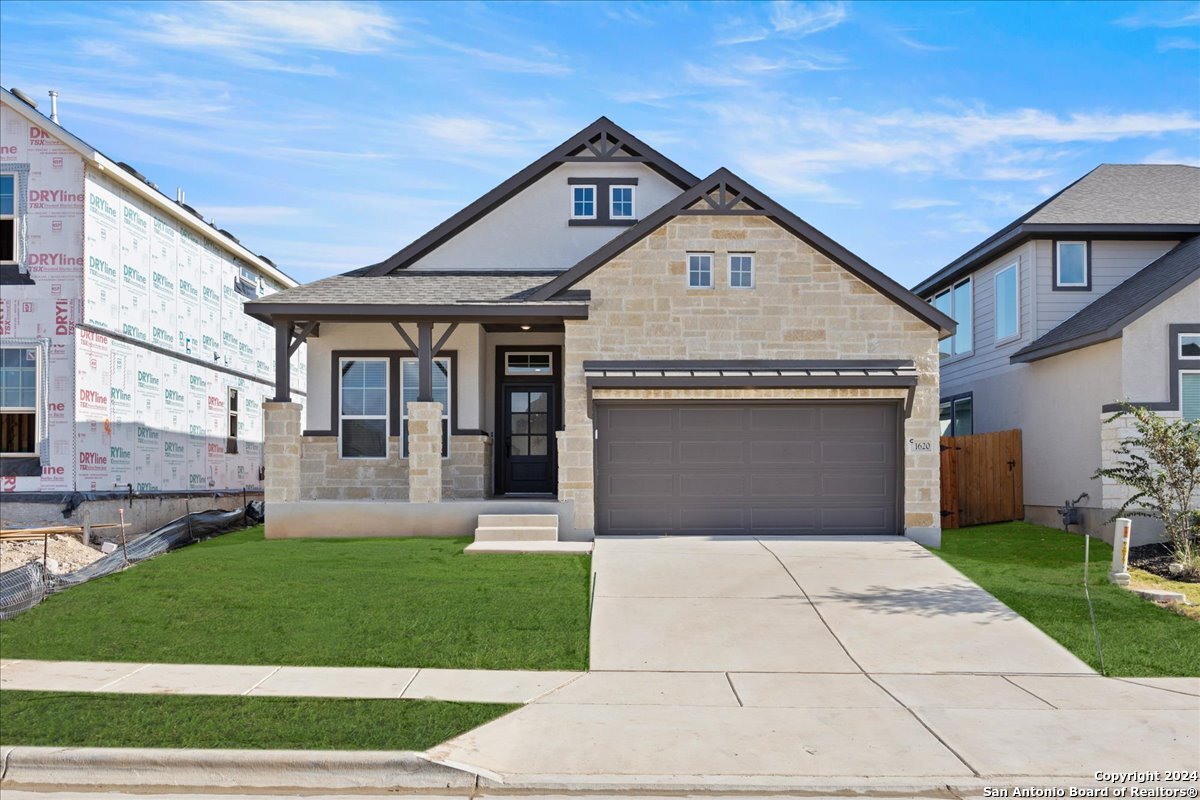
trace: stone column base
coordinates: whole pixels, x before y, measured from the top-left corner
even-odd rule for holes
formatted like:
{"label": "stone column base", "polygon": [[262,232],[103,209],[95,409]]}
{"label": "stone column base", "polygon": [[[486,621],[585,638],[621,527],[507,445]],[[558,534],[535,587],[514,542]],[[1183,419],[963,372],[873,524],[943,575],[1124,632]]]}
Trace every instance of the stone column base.
{"label": "stone column base", "polygon": [[408,459],[409,501],[416,503],[439,503],[442,499],[442,404],[438,402],[421,402],[413,401],[408,404]]}

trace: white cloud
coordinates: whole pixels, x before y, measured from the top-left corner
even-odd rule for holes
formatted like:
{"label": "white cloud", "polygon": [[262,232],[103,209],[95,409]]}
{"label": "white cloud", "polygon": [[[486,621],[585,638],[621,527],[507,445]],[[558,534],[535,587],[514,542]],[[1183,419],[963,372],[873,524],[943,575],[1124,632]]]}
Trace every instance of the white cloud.
{"label": "white cloud", "polygon": [[1194,38],[1184,37],[1166,37],[1159,40],[1156,47],[1158,52],[1167,52],[1173,50],[1195,50],[1200,49],[1200,41]]}
{"label": "white cloud", "polygon": [[1171,28],[1195,26],[1200,23],[1200,3],[1190,2],[1160,2],[1145,6],[1134,13],[1118,19],[1114,23],[1120,26],[1133,29],[1152,28]]}
{"label": "white cloud", "polygon": [[954,207],[960,204],[956,201],[945,199],[915,197],[902,199],[893,202],[891,208],[898,210],[922,210],[940,207]]}
{"label": "white cloud", "polygon": [[936,45],[920,41],[903,33],[898,33],[895,39],[903,45],[914,50],[928,52],[937,52],[950,51],[957,48],[947,45]]}
{"label": "white cloud", "polygon": [[720,33],[717,43],[723,45],[735,45],[762,41],[775,36],[801,38],[838,26],[848,17],[845,3],[840,0],[833,2],[798,2],[794,0],[774,0],[770,7],[770,11],[765,21],[734,18],[727,20]]}
{"label": "white cloud", "polygon": [[1159,149],[1149,154],[1143,158],[1141,163],[1150,164],[1179,164],[1200,167],[1200,153],[1194,153],[1190,155],[1184,155],[1173,149]]}
{"label": "white cloud", "polygon": [[465,45],[455,42],[428,36],[425,41],[455,53],[469,57],[474,62],[471,66],[509,73],[547,75],[566,75],[572,72],[571,67],[561,61],[557,55],[542,47],[539,52],[546,58],[533,59],[510,55]]}
{"label": "white cloud", "polygon": [[[205,212],[210,219],[219,221],[222,226],[234,224],[263,225],[293,224],[310,213],[308,209],[290,206],[254,205],[246,206],[210,206],[205,208]],[[309,227],[312,222],[306,222],[304,226]]]}

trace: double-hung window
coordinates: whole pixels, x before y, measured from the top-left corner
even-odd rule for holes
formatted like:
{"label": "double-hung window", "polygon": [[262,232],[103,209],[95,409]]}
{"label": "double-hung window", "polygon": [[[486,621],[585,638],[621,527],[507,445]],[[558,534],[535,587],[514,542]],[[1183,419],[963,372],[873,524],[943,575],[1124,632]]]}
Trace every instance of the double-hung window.
{"label": "double-hung window", "polygon": [[596,187],[588,185],[570,186],[572,194],[572,218],[579,219],[596,219]]}
{"label": "double-hung window", "polygon": [[754,254],[742,253],[734,253],[729,255],[729,285],[733,288],[753,288],[754,284]]}
{"label": "double-hung window", "polygon": [[12,173],[0,173],[0,263],[7,264],[17,263],[19,258],[18,247],[19,228],[17,194],[17,176]]}
{"label": "double-hung window", "polygon": [[932,302],[935,308],[950,316],[957,324],[956,334],[941,341],[939,346],[942,354],[947,357],[961,355],[971,352],[973,347],[973,296],[971,279],[968,278],[935,295]]}
{"label": "double-hung window", "polygon": [[973,434],[973,397],[969,395],[945,399],[939,404],[941,436],[964,436]]}
{"label": "double-hung window", "polygon": [[1017,336],[1019,332],[1020,299],[1019,292],[1019,268],[1016,262],[999,270],[994,277],[994,299],[995,341],[999,343]]}
{"label": "double-hung window", "polygon": [[[449,423],[452,414],[451,401],[451,358],[434,358],[432,365],[432,388],[433,400],[442,404],[442,457],[448,457],[450,428]],[[415,358],[403,358],[401,362],[402,447],[404,457],[408,456],[408,402],[416,401],[419,393],[419,361]]]}
{"label": "double-hung window", "polygon": [[687,258],[687,284],[689,288],[713,288],[712,262],[713,258],[711,253],[688,253]]}
{"label": "double-hung window", "polygon": [[239,395],[238,389],[231,387],[228,390],[228,403],[227,407],[228,423],[228,431],[226,449],[226,453],[235,455],[238,451],[238,433]]}
{"label": "double-hung window", "polygon": [[623,186],[615,185],[610,187],[610,196],[609,215],[611,219],[634,219],[635,215],[634,198],[634,186]]}
{"label": "double-hung window", "polygon": [[38,454],[38,427],[37,423],[38,401],[38,353],[36,347],[5,347],[0,350],[0,454],[29,456]]}
{"label": "double-hung window", "polygon": [[340,362],[340,454],[342,458],[387,458],[389,392],[388,379],[388,358],[342,358]]}
{"label": "double-hung window", "polygon": [[1184,420],[1200,420],[1200,333],[1181,333],[1177,341],[1179,363],[1187,367],[1179,372],[1180,409]]}
{"label": "double-hung window", "polygon": [[1084,241],[1056,241],[1055,246],[1055,262],[1054,289],[1079,290],[1088,290],[1091,286],[1088,242]]}

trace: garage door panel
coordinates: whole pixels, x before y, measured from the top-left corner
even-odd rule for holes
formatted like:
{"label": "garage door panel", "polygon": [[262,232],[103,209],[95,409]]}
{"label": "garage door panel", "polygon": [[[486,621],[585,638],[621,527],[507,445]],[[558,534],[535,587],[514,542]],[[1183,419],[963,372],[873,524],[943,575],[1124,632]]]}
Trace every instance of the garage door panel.
{"label": "garage door panel", "polygon": [[901,460],[899,456],[898,413],[896,404],[765,404],[747,403],[609,404],[598,402],[595,415],[599,438],[596,450],[596,508],[598,533],[664,532],[685,533],[897,533]]}

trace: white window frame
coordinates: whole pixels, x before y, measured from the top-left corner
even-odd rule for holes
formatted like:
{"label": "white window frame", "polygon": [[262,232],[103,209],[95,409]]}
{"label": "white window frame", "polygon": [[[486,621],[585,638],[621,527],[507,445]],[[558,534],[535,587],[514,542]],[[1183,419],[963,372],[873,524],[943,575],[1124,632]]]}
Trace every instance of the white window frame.
{"label": "white window frame", "polygon": [[[598,203],[599,200],[596,185],[580,184],[574,184],[569,186],[569,191],[571,215],[571,219],[597,219]],[[586,189],[590,189],[592,193],[592,215],[579,215],[575,213],[575,206],[576,204],[575,191]]]}
{"label": "white window frame", "polygon": [[1200,340],[1200,332],[1184,332],[1178,334],[1176,344],[1176,353],[1178,358],[1189,361],[1200,358],[1200,356],[1190,356],[1183,353],[1184,338],[1195,338]]}
{"label": "white window frame", "polygon": [[42,433],[45,420],[45,416],[42,410],[43,402],[42,382],[43,378],[43,349],[39,343],[32,341],[15,339],[6,342],[1,349],[26,350],[33,350],[35,354],[34,373],[35,386],[34,407],[20,406],[6,407],[0,406],[3,411],[21,413],[34,413],[34,437],[33,450],[29,452],[0,452],[0,456],[25,458],[40,457],[42,453],[41,446],[43,437]]}
{"label": "white window frame", "polygon": [[939,349],[944,361],[970,356],[974,351],[977,334],[974,311],[974,284],[973,277],[969,276],[948,286],[929,298],[928,302],[936,307],[937,299],[948,294],[950,299],[949,308],[946,312],[956,323],[961,321],[957,318],[956,309],[955,290],[965,284],[969,286],[969,306],[971,310],[971,348],[959,352],[955,350],[957,333],[943,341],[950,341],[950,352],[941,352],[941,342],[939,342]]}
{"label": "white window frame", "polygon": [[[1090,286],[1090,255],[1087,241],[1070,240],[1055,241],[1055,265],[1054,288],[1085,289]],[[1061,269],[1062,265],[1061,250],[1062,245],[1082,245],[1084,256],[1084,273],[1082,282],[1076,283],[1066,283],[1061,280]]]}
{"label": "white window frame", "polygon": [[[754,289],[756,282],[756,273],[755,254],[750,252],[732,252],[728,254],[728,283],[730,288],[740,290]],[[749,273],[750,281],[749,285],[743,286],[735,286],[733,280],[734,271],[733,264],[735,258],[744,258],[749,259]]]}
{"label": "white window frame", "polygon": [[[713,272],[713,263],[714,253],[690,252],[686,254],[685,267],[685,283],[689,289],[700,289],[709,290],[714,288],[715,282]],[[691,266],[693,258],[707,259],[708,265],[708,281],[707,285],[694,285],[691,280],[692,270]]]}
{"label": "white window frame", "polygon": [[[368,356],[358,357],[339,357],[338,368],[338,384],[337,389],[339,417],[337,421],[338,447],[337,451],[339,460],[360,461],[387,461],[389,454],[391,433],[390,426],[391,392],[392,392],[390,359],[385,356]],[[347,362],[382,362],[385,367],[385,400],[383,415],[349,415],[345,413],[342,388],[343,365]],[[344,420],[377,420],[382,418],[385,422],[384,452],[382,456],[343,456],[342,440]]]}
{"label": "white window frame", "polygon": [[[995,345],[1005,344],[1021,337],[1021,312],[1022,308],[1020,262],[1016,261],[996,271],[993,277],[993,323]],[[999,279],[1010,270],[1014,271],[1015,281],[1014,310],[1015,320],[1013,332],[1003,337],[999,336],[999,321],[1000,317],[999,302]]]}
{"label": "white window frame", "polygon": [[[444,362],[446,366],[447,384],[446,401],[443,405],[442,418],[445,422],[444,451],[443,459],[448,459],[451,454],[451,444],[453,412],[452,406],[454,394],[454,361],[448,356],[442,357],[434,356],[433,363]],[[406,425],[408,418],[407,404],[404,400],[404,363],[417,363],[419,368],[419,357],[409,356],[400,358],[399,369],[399,380],[400,384],[398,388],[401,408],[400,432],[402,437],[400,455],[402,459],[408,459],[407,446]]]}
{"label": "white window frame", "polygon": [[[615,220],[631,220],[637,218],[636,201],[636,185],[628,184],[614,184],[609,186],[609,218]],[[614,212],[615,205],[614,194],[616,189],[628,189],[630,192],[630,205],[631,213],[628,215],[619,215]]]}
{"label": "white window frame", "polygon": [[1196,375],[1200,376],[1200,369],[1180,369],[1177,374],[1178,386],[1178,405],[1181,418],[1187,420],[1188,418],[1184,414],[1183,380],[1185,375]]}
{"label": "white window frame", "polygon": [[[540,351],[530,350],[528,351],[510,351],[505,353],[505,375],[534,376],[550,376],[554,375],[553,357],[552,353],[548,351]],[[547,372],[542,372],[512,371],[510,367],[510,360],[513,355],[530,356],[545,356],[548,363]]]}
{"label": "white window frame", "polygon": [[14,172],[0,171],[0,175],[10,177],[13,183],[13,212],[9,214],[0,214],[0,220],[13,220],[12,233],[13,238],[12,245],[13,259],[0,261],[0,264],[9,265],[18,265],[21,261],[20,244],[21,240],[20,233],[21,226],[20,201],[21,194],[20,190],[21,186],[20,175]]}
{"label": "white window frame", "polygon": [[[228,428],[226,450],[226,454],[237,454],[239,449],[240,418],[241,396],[239,388],[235,386],[227,386],[227,422]],[[229,441],[235,445],[233,450],[228,449]],[[236,410],[234,406],[234,398],[238,400]]]}

